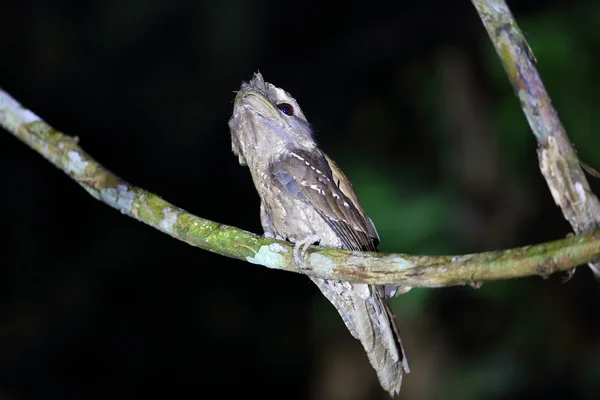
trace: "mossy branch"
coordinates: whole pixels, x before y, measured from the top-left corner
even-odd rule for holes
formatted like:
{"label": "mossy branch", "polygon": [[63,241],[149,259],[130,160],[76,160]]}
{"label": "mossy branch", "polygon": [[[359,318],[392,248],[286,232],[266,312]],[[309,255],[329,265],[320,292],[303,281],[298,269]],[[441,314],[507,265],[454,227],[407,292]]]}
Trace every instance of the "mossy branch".
{"label": "mossy branch", "polygon": [[[580,162],[547,92],[536,68],[537,60],[504,0],[472,0],[486,29],[507,74],[538,144],[538,155],[540,169],[548,185],[555,202],[561,209],[564,216],[577,234],[598,228],[600,221],[600,202],[592,192],[580,166]],[[588,264],[597,276],[600,277],[600,261]]]}
{"label": "mossy branch", "polygon": [[297,272],[329,278],[378,284],[393,284],[405,287],[438,287],[469,284],[478,285],[486,281],[538,275],[545,277],[557,271],[566,271],[578,265],[600,257],[600,230],[557,241],[514,249],[459,256],[418,256],[403,254],[358,252],[312,246],[307,251],[305,261],[300,269],[293,263],[292,244],[261,237],[234,227],[224,225],[192,215],[149,192],[131,185],[113,174],[93,159],[78,146],[78,140],[53,129],[30,110],[24,108],[7,93],[0,89],[0,125],[13,134],[67,174],[94,197],[125,214],[189,244],[221,255],[276,269]]}

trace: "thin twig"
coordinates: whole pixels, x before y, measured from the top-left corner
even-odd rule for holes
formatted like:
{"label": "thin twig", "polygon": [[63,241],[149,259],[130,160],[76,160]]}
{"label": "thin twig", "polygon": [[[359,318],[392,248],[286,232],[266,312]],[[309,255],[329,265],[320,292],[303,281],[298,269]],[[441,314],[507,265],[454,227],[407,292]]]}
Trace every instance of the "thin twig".
{"label": "thin twig", "polygon": [[[548,185],[556,204],[560,207],[565,218],[577,234],[596,229],[600,224],[600,202],[592,192],[580,166],[580,162],[547,92],[535,66],[537,61],[523,34],[519,28],[504,0],[472,0],[496,50],[516,94],[538,144],[538,154],[540,169]],[[597,276],[600,277],[600,261],[588,264]]]}

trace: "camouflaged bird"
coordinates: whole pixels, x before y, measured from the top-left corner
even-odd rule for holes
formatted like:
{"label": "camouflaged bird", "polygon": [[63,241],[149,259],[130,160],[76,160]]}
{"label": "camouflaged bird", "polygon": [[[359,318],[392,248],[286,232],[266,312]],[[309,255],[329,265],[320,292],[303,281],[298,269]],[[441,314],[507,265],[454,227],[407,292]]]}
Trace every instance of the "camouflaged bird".
{"label": "camouflaged bird", "polygon": [[[315,143],[310,126],[296,100],[287,92],[265,81],[260,73],[256,73],[250,82],[243,83],[235,98],[233,114],[229,122],[232,136],[232,150],[239,158],[240,164],[248,166],[261,201],[260,214],[265,235],[295,242],[294,257],[297,264],[301,264],[301,256],[307,245],[315,243],[325,246],[364,251],[376,251],[379,238],[374,225],[365,212],[351,184],[334,162]],[[403,372],[410,372],[393,313],[387,303],[396,288],[310,277],[338,311],[350,332],[363,346],[383,388],[393,396],[400,391]]]}

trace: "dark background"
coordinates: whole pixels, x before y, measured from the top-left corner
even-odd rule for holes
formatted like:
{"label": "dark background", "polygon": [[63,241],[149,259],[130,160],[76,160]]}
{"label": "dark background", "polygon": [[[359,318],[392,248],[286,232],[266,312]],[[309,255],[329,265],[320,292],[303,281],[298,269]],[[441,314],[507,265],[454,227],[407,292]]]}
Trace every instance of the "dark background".
{"label": "dark background", "polygon": [[[56,128],[79,138],[83,148],[118,176],[200,216],[260,233],[258,200],[248,172],[231,153],[228,125],[235,90],[256,71],[296,96],[316,131],[320,145],[345,170],[383,238],[380,250],[424,254],[455,254],[505,248],[561,238],[570,232],[537,167],[536,144],[476,12],[469,1],[347,2],[246,0],[80,1],[6,0],[0,3],[0,86]],[[0,399],[129,399],[156,396],[172,398],[386,399],[359,343],[351,338],[335,310],[306,278],[228,259],[183,244],[96,201],[61,172],[9,134],[0,131],[0,246]],[[600,388],[600,289],[589,270],[582,266],[567,284],[560,283],[564,275],[491,283],[477,290],[467,287],[412,291],[393,300],[413,372],[404,379],[402,399],[597,398]],[[512,1],[511,6],[538,59],[540,72],[582,160],[600,169],[599,100],[600,3],[592,1]]]}

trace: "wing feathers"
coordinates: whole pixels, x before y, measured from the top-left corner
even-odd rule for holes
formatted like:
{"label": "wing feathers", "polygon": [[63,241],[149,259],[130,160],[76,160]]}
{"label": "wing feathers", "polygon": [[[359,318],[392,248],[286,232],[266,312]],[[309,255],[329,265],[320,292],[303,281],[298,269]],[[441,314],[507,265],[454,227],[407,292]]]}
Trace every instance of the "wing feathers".
{"label": "wing feathers", "polygon": [[378,236],[373,224],[364,211],[350,183],[336,165],[323,153],[317,149],[310,152],[305,150],[297,149],[270,163],[270,173],[281,190],[312,207],[319,214],[342,241],[345,248],[357,250],[376,251]]}

